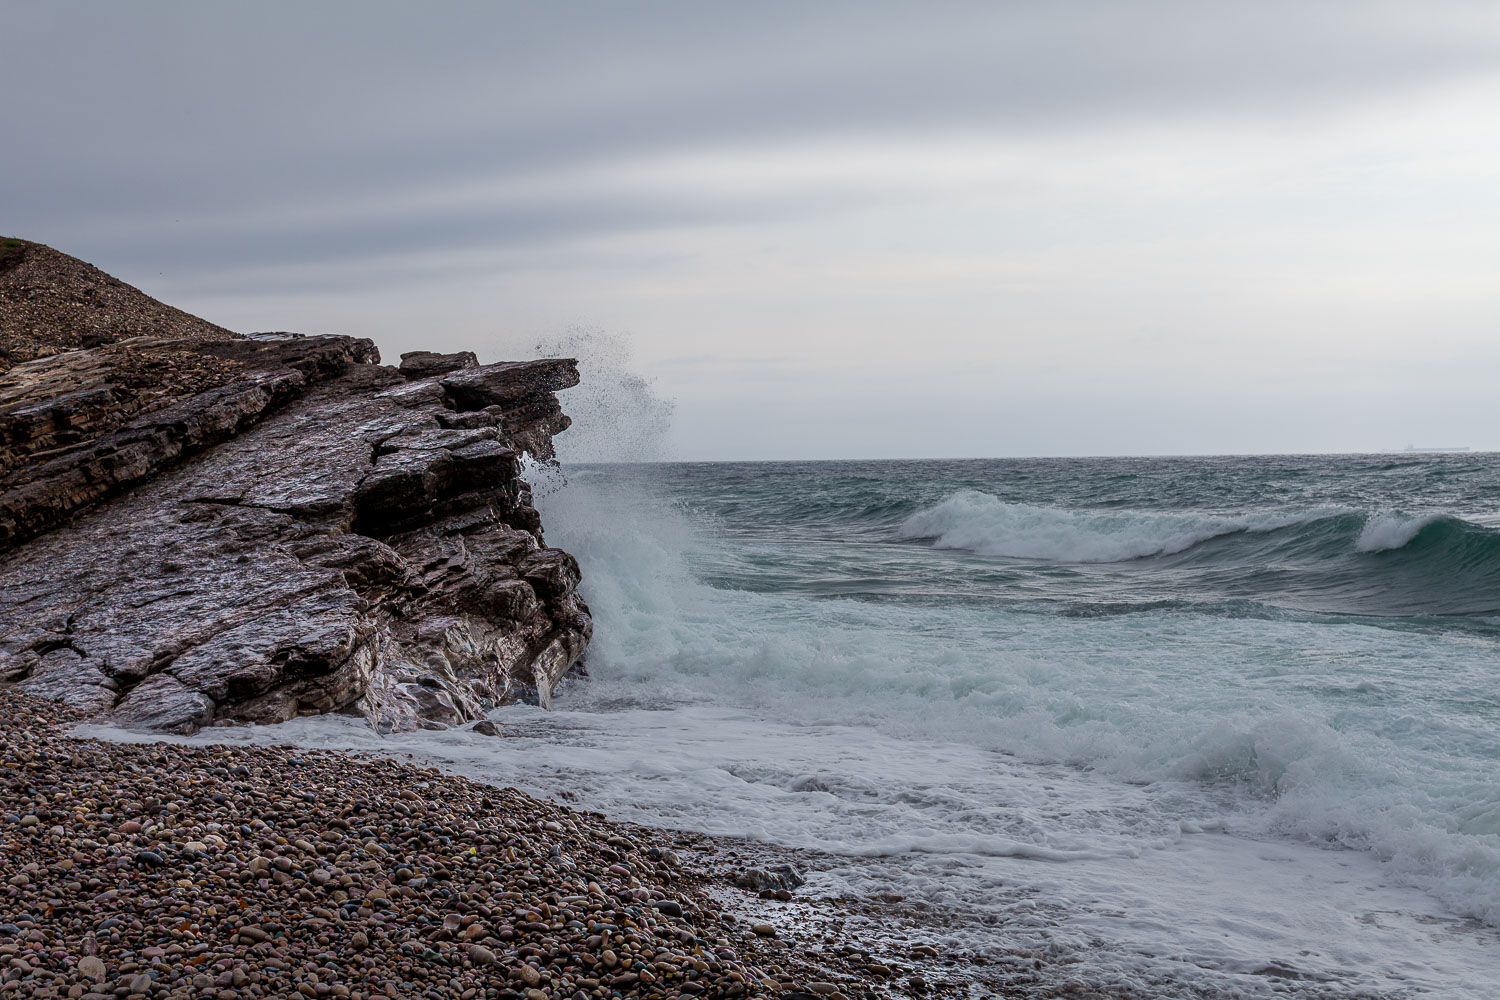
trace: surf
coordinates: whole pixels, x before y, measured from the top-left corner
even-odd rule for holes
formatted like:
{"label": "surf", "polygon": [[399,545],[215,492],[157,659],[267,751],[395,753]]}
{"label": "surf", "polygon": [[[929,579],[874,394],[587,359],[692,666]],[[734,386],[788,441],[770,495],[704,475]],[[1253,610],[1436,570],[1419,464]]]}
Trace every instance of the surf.
{"label": "surf", "polygon": [[1439,511],[1418,514],[1327,505],[1301,510],[1236,512],[1070,509],[1011,502],[977,490],[960,490],[937,504],[911,513],[895,528],[895,539],[992,558],[1081,565],[1138,563],[1125,569],[1142,579],[1155,571],[1190,571],[1196,593],[1215,592],[1226,598],[1252,598],[1297,609],[1361,615],[1500,615],[1500,530]]}

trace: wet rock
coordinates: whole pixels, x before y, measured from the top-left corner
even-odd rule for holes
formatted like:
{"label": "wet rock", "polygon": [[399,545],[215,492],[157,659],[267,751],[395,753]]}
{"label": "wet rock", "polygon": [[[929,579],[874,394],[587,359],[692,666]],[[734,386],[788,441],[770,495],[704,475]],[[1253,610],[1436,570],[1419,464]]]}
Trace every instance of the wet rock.
{"label": "wet rock", "polygon": [[[579,662],[593,629],[572,556],[545,546],[519,456],[550,457],[552,435],[568,427],[554,392],[578,383],[576,363],[565,358],[482,366],[468,353],[408,355],[400,371],[380,366],[372,344],[347,338],[208,332],[181,341],[141,378],[154,379],[169,405],[104,419],[120,407],[120,379],[144,346],[128,341],[60,351],[0,376],[0,441],[19,464],[0,481],[0,680],[132,728],[189,732],[211,723],[275,723],[317,711],[359,713],[382,731],[461,725],[508,701],[531,698],[546,705],[558,680]],[[27,464],[58,441],[65,423],[79,447]]]}
{"label": "wet rock", "polygon": [[478,734],[493,737],[499,737],[501,732],[498,726],[490,720],[485,719],[477,722],[471,727],[471,731]]}
{"label": "wet rock", "polygon": [[759,868],[750,868],[737,874],[734,879],[735,885],[758,893],[767,892],[789,891],[805,884],[805,877],[795,868],[789,864],[778,864],[767,869]]}
{"label": "wet rock", "polygon": [[465,351],[446,354],[423,351],[402,353],[399,368],[400,373],[409,380],[420,380],[478,366],[477,356],[473,352]]}
{"label": "wet rock", "polygon": [[[197,340],[139,343],[132,339],[102,347],[53,354],[18,367],[0,377],[0,551],[14,547],[74,517],[82,509],[148,481],[177,464],[239,434],[287,404],[310,385],[351,363],[379,357],[370,343],[342,336],[261,342]],[[133,382],[137,388],[129,393],[113,389],[117,382]],[[87,400],[70,390],[88,386]]]}
{"label": "wet rock", "polygon": [[121,726],[155,729],[177,732],[193,732],[213,719],[214,703],[206,694],[188,687],[176,678],[166,674],[158,674],[137,685],[124,697],[111,714],[112,720]]}

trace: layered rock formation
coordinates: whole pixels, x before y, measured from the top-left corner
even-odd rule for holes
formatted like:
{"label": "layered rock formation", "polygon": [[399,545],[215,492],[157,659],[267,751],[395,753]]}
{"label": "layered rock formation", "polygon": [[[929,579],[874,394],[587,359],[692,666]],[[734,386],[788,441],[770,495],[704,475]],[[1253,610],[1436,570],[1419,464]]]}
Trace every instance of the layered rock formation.
{"label": "layered rock formation", "polygon": [[[493,704],[525,696],[548,703],[553,685],[581,657],[592,628],[572,556],[547,546],[521,470],[522,453],[548,460],[552,436],[569,426],[554,393],[579,381],[571,359],[480,366],[472,355],[409,354],[399,369],[380,365],[373,344],[348,337],[232,334],[157,304],[135,314],[170,318],[170,330],[111,327],[103,339],[75,336],[81,313],[70,311],[61,330],[47,331],[44,313],[32,313],[18,335],[10,318],[0,325],[33,354],[0,377],[0,680],[129,725],[187,731],[216,722],[276,722],[309,712],[356,711],[381,728],[452,725],[478,717]],[[7,276],[24,273],[25,262],[0,273],[0,309]],[[30,243],[27,252],[68,258]]]}

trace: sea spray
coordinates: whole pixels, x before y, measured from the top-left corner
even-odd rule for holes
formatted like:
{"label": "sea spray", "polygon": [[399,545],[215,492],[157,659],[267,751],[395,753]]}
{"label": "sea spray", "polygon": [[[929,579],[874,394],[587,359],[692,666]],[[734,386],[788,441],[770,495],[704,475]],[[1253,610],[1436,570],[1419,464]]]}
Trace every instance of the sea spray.
{"label": "sea spray", "polygon": [[674,404],[659,393],[654,380],[639,373],[633,366],[634,346],[629,336],[590,328],[573,328],[561,335],[538,342],[533,349],[539,357],[576,357],[579,362],[581,384],[560,396],[573,425],[553,442],[560,462],[567,466],[591,462],[653,462],[671,459],[670,434]]}

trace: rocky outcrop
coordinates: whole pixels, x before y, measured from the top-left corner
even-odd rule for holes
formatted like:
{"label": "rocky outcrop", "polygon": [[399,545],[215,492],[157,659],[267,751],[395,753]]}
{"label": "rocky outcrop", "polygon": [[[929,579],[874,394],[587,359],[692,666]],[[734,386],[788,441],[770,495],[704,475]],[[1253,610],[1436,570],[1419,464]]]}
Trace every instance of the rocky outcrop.
{"label": "rocky outcrop", "polygon": [[82,507],[143,482],[181,459],[234,436],[311,385],[341,371],[351,362],[374,363],[379,357],[370,341],[341,337],[292,337],[210,343],[137,338],[101,347],[58,353],[17,366],[0,379],[0,550],[8,549],[62,522]]}
{"label": "rocky outcrop", "polygon": [[[254,338],[131,339],[60,351],[17,365],[0,380],[0,428],[6,459],[0,484],[0,680],[131,726],[187,731],[225,722],[276,722],[311,712],[354,711],[383,729],[458,725],[505,701],[529,696],[548,704],[553,686],[580,659],[592,629],[573,557],[547,546],[521,470],[523,454],[550,459],[552,435],[569,426],[554,393],[579,382],[575,362],[563,359],[481,366],[471,354],[407,356],[399,369],[380,365],[372,344],[351,338],[264,335]],[[143,357],[157,359],[152,378],[121,378]]]}

